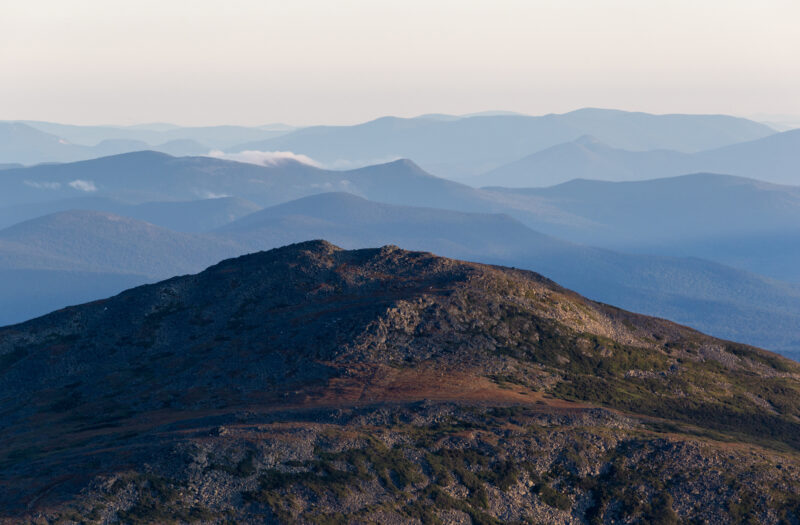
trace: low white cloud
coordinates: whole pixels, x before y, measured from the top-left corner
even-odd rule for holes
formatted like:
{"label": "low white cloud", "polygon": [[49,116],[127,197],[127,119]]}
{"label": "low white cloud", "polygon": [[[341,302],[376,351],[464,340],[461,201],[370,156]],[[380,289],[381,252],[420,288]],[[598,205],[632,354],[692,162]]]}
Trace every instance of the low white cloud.
{"label": "low white cloud", "polygon": [[285,161],[290,160],[317,167],[321,167],[320,164],[308,156],[287,151],[259,151],[251,150],[234,153],[227,153],[217,150],[209,152],[208,156],[215,158],[259,165],[262,166],[275,166]]}
{"label": "low white cloud", "polygon": [[195,192],[197,194],[204,199],[214,199],[230,197],[230,194],[221,193],[217,193],[206,190],[200,190]]}
{"label": "low white cloud", "polygon": [[57,182],[39,182],[35,181],[25,180],[24,183],[26,185],[33,188],[50,190],[56,190],[60,188],[61,184]]}
{"label": "low white cloud", "polygon": [[69,186],[80,191],[87,192],[93,192],[97,191],[97,188],[92,181],[89,181],[77,179],[68,183]]}

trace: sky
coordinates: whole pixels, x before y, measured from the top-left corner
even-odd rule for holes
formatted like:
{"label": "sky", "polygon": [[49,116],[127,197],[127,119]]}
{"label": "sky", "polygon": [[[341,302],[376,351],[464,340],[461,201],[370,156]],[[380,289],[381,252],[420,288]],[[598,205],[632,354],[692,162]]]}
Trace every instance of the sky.
{"label": "sky", "polygon": [[355,123],[386,115],[408,117],[428,113],[464,114],[489,110],[508,110],[531,114],[560,113],[583,107],[601,107],[660,113],[722,113],[740,115],[800,115],[800,0],[457,0],[278,0],[0,0],[0,120],[43,120],[79,124],[131,124],[163,121],[184,125],[289,123],[294,125]]}

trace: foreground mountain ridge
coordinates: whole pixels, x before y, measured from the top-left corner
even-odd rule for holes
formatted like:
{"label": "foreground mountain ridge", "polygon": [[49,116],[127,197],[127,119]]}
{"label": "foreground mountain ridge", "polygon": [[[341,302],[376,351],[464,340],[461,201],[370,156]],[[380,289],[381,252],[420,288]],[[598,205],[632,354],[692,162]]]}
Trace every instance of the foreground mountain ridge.
{"label": "foreground mountain ridge", "polygon": [[468,263],[393,247],[345,251],[321,240],[225,260],[201,273],[136,288],[109,299],[67,309],[0,330],[0,507],[8,521],[127,523],[167,522],[314,523],[324,522],[445,523],[654,521],[696,518],[713,523],[737,523],[744,517],[771,524],[800,518],[800,407],[800,366],[775,354],[706,336],[687,328],[589,301],[532,272]]}

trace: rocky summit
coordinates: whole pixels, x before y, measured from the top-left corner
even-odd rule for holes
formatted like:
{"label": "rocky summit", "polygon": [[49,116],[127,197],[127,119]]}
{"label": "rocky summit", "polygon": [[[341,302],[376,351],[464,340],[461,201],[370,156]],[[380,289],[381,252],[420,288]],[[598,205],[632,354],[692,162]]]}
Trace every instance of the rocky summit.
{"label": "rocky summit", "polygon": [[28,322],[0,329],[0,520],[9,523],[476,523],[800,523],[800,365],[769,352],[706,336],[691,329],[588,300],[534,273],[458,261],[392,247],[346,251],[320,240],[223,261],[203,272],[133,289],[109,299],[67,308]]}

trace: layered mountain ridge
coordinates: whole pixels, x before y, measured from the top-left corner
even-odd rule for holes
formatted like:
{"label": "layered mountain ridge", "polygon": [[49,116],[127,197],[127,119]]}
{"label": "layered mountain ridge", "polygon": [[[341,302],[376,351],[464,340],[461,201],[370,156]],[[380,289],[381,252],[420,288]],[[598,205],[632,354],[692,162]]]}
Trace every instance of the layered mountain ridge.
{"label": "layered mountain ridge", "polygon": [[800,130],[791,130],[755,139],[692,153],[660,148],[642,151],[613,147],[594,137],[588,136],[533,152],[512,162],[488,171],[470,181],[478,185],[490,185],[520,187],[541,187],[559,184],[578,178],[585,178],[610,181],[634,181],[670,177],[699,172],[711,172],[742,176],[778,184],[798,184],[800,134]]}

